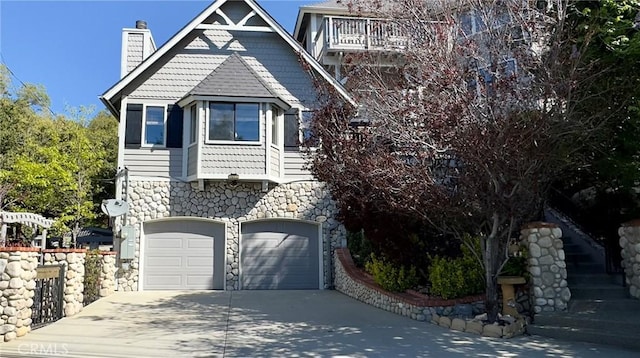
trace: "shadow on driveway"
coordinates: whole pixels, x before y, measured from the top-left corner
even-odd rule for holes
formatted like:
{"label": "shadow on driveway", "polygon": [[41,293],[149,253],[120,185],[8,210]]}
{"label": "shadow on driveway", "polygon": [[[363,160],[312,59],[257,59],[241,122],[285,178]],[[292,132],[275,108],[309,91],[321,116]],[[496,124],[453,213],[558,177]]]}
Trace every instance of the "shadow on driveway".
{"label": "shadow on driveway", "polygon": [[[0,356],[19,353],[24,357],[37,355],[24,353],[24,347],[66,344],[67,356],[98,357],[178,357],[256,357],[260,356],[279,357],[321,356],[348,357],[382,356],[387,357],[443,357],[447,356],[494,357],[633,357],[638,353],[591,345],[566,343],[538,337],[520,337],[508,340],[493,339],[449,330],[433,325],[408,319],[368,306],[334,291],[199,291],[195,292],[144,292],[118,293],[89,306],[80,314],[35,331],[15,341],[0,345]],[[21,343],[23,350],[18,352]]]}

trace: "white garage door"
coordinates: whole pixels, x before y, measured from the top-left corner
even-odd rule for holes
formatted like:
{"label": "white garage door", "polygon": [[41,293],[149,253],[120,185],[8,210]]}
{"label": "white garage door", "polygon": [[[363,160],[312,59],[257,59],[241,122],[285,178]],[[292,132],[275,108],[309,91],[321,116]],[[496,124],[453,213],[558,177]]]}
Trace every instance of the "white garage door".
{"label": "white garage door", "polygon": [[201,289],[224,289],[224,266],[225,224],[210,221],[182,219],[170,219],[172,220],[144,223],[143,290],[178,290]]}
{"label": "white garage door", "polygon": [[320,284],[319,229],[317,224],[299,221],[277,220],[266,220],[242,224],[241,260],[242,270],[241,276],[243,289],[319,289]]}

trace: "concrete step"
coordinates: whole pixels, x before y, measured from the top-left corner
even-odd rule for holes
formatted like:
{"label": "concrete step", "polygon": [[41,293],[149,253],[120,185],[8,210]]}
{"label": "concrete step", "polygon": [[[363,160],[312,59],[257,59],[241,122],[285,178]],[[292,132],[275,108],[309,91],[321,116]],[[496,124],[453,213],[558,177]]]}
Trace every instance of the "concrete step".
{"label": "concrete step", "polygon": [[637,334],[639,327],[635,330],[631,331],[612,331],[607,327],[603,327],[596,329],[557,326],[551,325],[541,325],[535,324],[527,326],[527,332],[530,334],[553,338],[566,341],[583,342],[613,346],[620,348],[625,348],[631,350],[640,350],[640,341]]}
{"label": "concrete step", "polygon": [[575,341],[618,346],[636,350],[640,349],[640,341],[636,332],[640,332],[640,300],[626,298],[628,299],[604,300],[571,300],[568,312],[544,312],[536,315],[533,323],[527,327],[528,333],[570,341]]}
{"label": "concrete step", "polygon": [[[569,304],[569,313],[582,316],[595,315],[604,316],[607,320],[616,319],[621,321],[632,320],[636,320],[640,323],[640,299],[625,298],[623,299],[610,299],[606,300],[596,299],[572,299]],[[639,316],[629,315],[629,311],[633,313],[637,312]]]}
{"label": "concrete step", "polygon": [[622,288],[623,282],[623,276],[620,274],[592,273],[577,273],[568,271],[568,275],[567,280],[570,288],[575,285],[589,284],[604,285],[616,285]]}
{"label": "concrete step", "polygon": [[593,329],[603,329],[624,332],[628,331],[637,332],[640,330],[640,321],[637,320],[640,318],[640,313],[618,310],[619,311],[596,310],[594,311],[566,312],[542,313],[535,316],[534,321],[534,325],[563,327]]}
{"label": "concrete step", "polygon": [[610,299],[621,299],[630,298],[626,288],[617,285],[607,284],[579,284],[577,285],[569,286],[572,299],[597,299],[601,300]]}
{"label": "concrete step", "polygon": [[585,263],[592,263],[596,262],[591,256],[590,254],[583,252],[573,252],[569,253],[565,252],[565,262],[568,264],[572,264],[579,265]]}
{"label": "concrete step", "polygon": [[604,265],[591,261],[578,262],[566,261],[568,275],[575,274],[602,273],[606,272]]}
{"label": "concrete step", "polygon": [[567,242],[563,243],[563,248],[565,252],[565,254],[572,253],[580,253],[584,252],[584,251],[580,245],[572,243],[565,243]]}

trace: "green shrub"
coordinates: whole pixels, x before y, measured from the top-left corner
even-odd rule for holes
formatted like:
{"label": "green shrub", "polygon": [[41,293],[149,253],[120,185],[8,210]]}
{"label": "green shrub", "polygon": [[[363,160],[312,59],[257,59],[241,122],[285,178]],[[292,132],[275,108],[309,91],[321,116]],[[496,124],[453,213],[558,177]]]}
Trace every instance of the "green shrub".
{"label": "green shrub", "polygon": [[373,277],[375,282],[387,291],[396,292],[403,292],[416,286],[418,282],[418,278],[415,266],[411,266],[408,270],[403,266],[398,267],[395,265],[382,259],[377,258],[375,255],[371,254],[370,259],[365,265],[366,271],[370,273]]}
{"label": "green shrub", "polygon": [[101,263],[100,254],[99,250],[92,250],[87,252],[85,260],[84,292],[84,304],[85,306],[95,301],[99,298],[100,281]]}
{"label": "green shrub", "polygon": [[[433,258],[429,270],[429,278],[431,285],[431,293],[446,299],[450,299],[463,297],[484,292],[485,286],[484,273],[481,265],[476,256],[468,246],[463,244],[461,245],[462,257],[455,258],[441,257],[437,256]],[[476,253],[479,253],[479,240],[473,238],[469,242]]]}
{"label": "green shrub", "polygon": [[347,232],[347,246],[349,250],[355,265],[359,267],[363,268],[370,258],[372,253],[372,247],[371,243],[365,236],[363,230],[355,232]]}

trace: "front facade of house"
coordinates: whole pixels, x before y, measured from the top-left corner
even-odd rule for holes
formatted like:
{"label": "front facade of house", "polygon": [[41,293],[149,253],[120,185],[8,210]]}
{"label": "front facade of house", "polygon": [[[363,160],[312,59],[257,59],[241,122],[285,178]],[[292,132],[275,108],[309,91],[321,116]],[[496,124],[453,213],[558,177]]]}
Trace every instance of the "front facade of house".
{"label": "front facade of house", "polygon": [[331,286],[332,252],[342,241],[346,230],[335,218],[336,208],[323,184],[316,181],[305,167],[307,159],[300,147],[307,133],[305,125],[316,103],[315,78],[336,89],[350,100],[342,87],[253,0],[217,0],[157,50],[146,24],[138,22],[135,28],[122,30],[122,78],[100,98],[120,121],[117,196],[128,203],[129,211],[118,219],[116,246],[120,246],[118,290],[213,289],[321,289]]}

